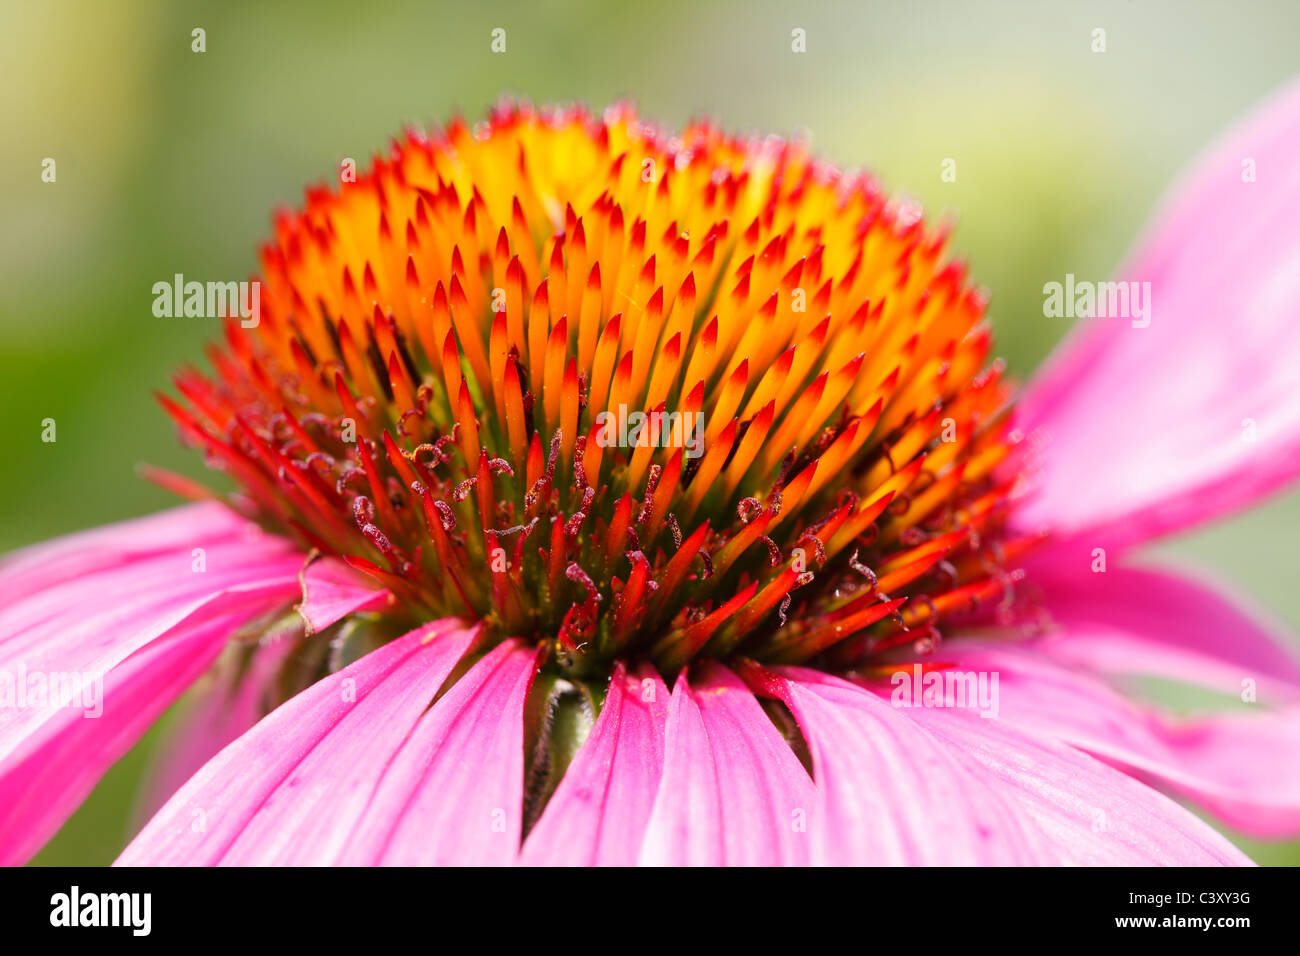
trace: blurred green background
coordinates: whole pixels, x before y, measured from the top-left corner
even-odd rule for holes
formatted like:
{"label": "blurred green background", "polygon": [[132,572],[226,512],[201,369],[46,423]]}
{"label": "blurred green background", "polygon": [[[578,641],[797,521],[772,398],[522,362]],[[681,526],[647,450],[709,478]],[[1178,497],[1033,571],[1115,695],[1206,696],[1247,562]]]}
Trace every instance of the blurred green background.
{"label": "blurred green background", "polygon": [[[666,125],[708,115],[735,129],[805,134],[819,152],[843,165],[875,168],[886,185],[959,217],[955,246],[991,291],[1002,353],[1018,375],[1028,375],[1067,328],[1042,314],[1042,284],[1067,272],[1100,279],[1111,273],[1174,173],[1232,120],[1300,68],[1300,5],[1287,2],[843,2],[610,3],[557,0],[522,2],[255,5],[249,3],[0,2],[0,210],[0,406],[7,442],[0,456],[0,550],[171,505],[167,495],[134,477],[135,463],[146,461],[198,475],[198,458],[182,451],[151,394],[216,331],[208,321],[153,318],[151,284],[176,272],[207,278],[246,277],[275,205],[296,203],[307,183],[331,178],[344,156],[368,157],[405,124],[441,121],[456,109],[475,119],[503,93],[544,101],[580,99],[597,108],[626,97]],[[1300,496],[1292,494],[1226,523],[1159,546],[1160,555],[1203,564],[1248,591],[1300,630],[1300,603],[1292,547],[1300,516]],[[119,764],[37,862],[108,863],[125,843],[130,811],[155,733]],[[1260,862],[1300,862],[1300,847],[1242,842]],[[57,419],[58,443],[40,442],[40,421]],[[490,31],[507,30],[507,53],[490,53]],[[57,183],[39,180],[44,157],[57,161]],[[190,52],[193,28],[206,29],[206,53]],[[794,28],[806,30],[807,53],[790,51]],[[957,182],[940,181],[940,163],[957,161]],[[1106,53],[1090,51],[1096,27],[1106,29]]]}

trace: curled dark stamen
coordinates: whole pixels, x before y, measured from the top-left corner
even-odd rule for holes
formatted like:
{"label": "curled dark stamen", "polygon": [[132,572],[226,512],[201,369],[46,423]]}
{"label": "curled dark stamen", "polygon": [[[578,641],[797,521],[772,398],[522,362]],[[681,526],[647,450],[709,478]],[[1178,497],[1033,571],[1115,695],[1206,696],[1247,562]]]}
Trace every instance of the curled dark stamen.
{"label": "curled dark stamen", "polygon": [[827,557],[825,547],[821,539],[814,534],[805,534],[798,539],[797,544],[801,546],[806,542],[811,542],[817,563],[819,567],[824,566]]}
{"label": "curled dark stamen", "polygon": [[358,525],[364,530],[365,526],[373,524],[375,512],[374,506],[368,497],[359,494],[353,501],[353,511],[354,519]]}
{"label": "curled dark stamen", "polygon": [[393,547],[388,539],[378,527],[372,524],[366,524],[361,529],[362,532],[379,551],[387,557],[393,556],[394,551]]}
{"label": "curled dark stamen", "polygon": [[455,486],[452,497],[456,502],[461,502],[466,499],[477,482],[477,476],[469,478]]}
{"label": "curled dark stamen", "polygon": [[407,409],[400,414],[398,425],[398,431],[404,436],[409,437],[412,433],[407,430],[406,423],[409,417],[423,418],[425,414],[423,410],[417,409]]}
{"label": "curled dark stamen", "polygon": [[849,564],[851,568],[864,576],[867,580],[872,592],[878,587],[878,578],[874,571],[864,563],[860,562],[858,557],[859,553],[858,549],[855,549],[849,559]]}
{"label": "curled dark stamen", "polygon": [[448,461],[450,457],[443,449],[447,444],[451,444],[455,442],[457,433],[459,429],[459,424],[458,422],[453,425],[451,433],[440,437],[434,443],[434,447],[437,452],[440,461],[444,463]]}
{"label": "curled dark stamen", "polygon": [[697,551],[703,563],[705,571],[704,575],[704,579],[710,579],[714,574],[714,566],[710,554],[702,548]]}
{"label": "curled dark stamen", "polygon": [[553,480],[560,453],[562,442],[562,429],[557,429],[552,439],[548,456],[548,460],[546,470],[546,477]]}
{"label": "curled dark stamen", "polygon": [[655,492],[662,473],[662,468],[657,464],[652,464],[649,470],[646,485],[645,495],[637,519],[637,525],[644,524],[648,519],[652,511]]}
{"label": "curled dark stamen", "polygon": [[343,466],[339,476],[336,482],[336,492],[340,495],[346,494],[347,485],[355,476],[364,476],[364,470],[359,466],[352,462],[347,462]]}
{"label": "curled dark stamen", "polygon": [[575,512],[565,524],[564,529],[566,535],[571,536],[576,535],[586,517],[595,495],[595,489],[589,486],[584,491],[583,500],[579,510]]}
{"label": "curled dark stamen", "polygon": [[946,560],[941,560],[935,565],[934,572],[935,576],[947,587],[953,587],[957,582],[958,576],[958,571],[952,563]]}
{"label": "curled dark stamen", "polygon": [[586,436],[578,436],[575,442],[573,463],[574,467],[574,486],[580,490],[587,488],[588,484],[584,463],[584,458],[586,442]]}
{"label": "curled dark stamen", "polygon": [[305,461],[307,466],[315,470],[317,474],[323,475],[333,469],[337,461],[331,456],[323,452],[314,452],[307,457]]}
{"label": "curled dark stamen", "polygon": [[890,467],[890,472],[891,476],[897,472],[897,467],[892,456],[892,451],[889,444],[882,442],[881,447],[881,453],[888,463]]}
{"label": "curled dark stamen", "polygon": [[647,574],[645,582],[645,587],[647,591],[652,593],[658,590],[659,586],[657,582],[650,576],[653,572],[652,566],[642,551],[638,550],[626,552],[626,556],[633,565],[641,564],[645,566]]}
{"label": "curled dark stamen", "polygon": [[433,502],[433,506],[438,513],[441,520],[442,526],[444,531],[452,531],[456,526],[456,520],[452,510],[444,501],[438,500]]}
{"label": "curled dark stamen", "polygon": [[914,547],[919,545],[926,541],[927,537],[923,530],[915,526],[909,526],[901,531],[899,535],[899,543],[907,547]]}
{"label": "curled dark stamen", "polygon": [[941,632],[931,623],[926,626],[921,636],[914,641],[912,646],[914,653],[923,656],[931,655],[941,642]]}
{"label": "curled dark stamen", "polygon": [[565,574],[567,579],[583,586],[587,593],[587,603],[593,605],[600,601],[600,594],[591,578],[576,562],[570,562],[566,568]]}
{"label": "curled dark stamen", "polygon": [[496,538],[505,537],[523,531],[527,535],[537,523],[541,519],[534,517],[529,523],[517,525],[502,529],[487,529],[486,533]]}

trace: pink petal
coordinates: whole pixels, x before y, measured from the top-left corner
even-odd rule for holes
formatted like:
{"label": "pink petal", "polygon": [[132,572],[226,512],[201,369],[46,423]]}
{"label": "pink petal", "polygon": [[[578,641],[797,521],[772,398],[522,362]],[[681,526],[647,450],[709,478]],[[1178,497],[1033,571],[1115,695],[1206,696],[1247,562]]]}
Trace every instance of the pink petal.
{"label": "pink petal", "polygon": [[1175,757],[1169,766],[1155,760],[1144,764],[1139,756],[1112,754],[1107,756],[1152,775],[1201,804],[1239,831],[1266,839],[1296,838],[1300,833],[1300,706],[1277,712],[1223,714],[1163,728],[1162,737]]}
{"label": "pink petal", "polygon": [[650,865],[771,865],[807,863],[809,856],[809,821],[816,799],[811,779],[746,685],[722,665],[706,664],[694,680],[679,677],[669,705],[664,773],[645,834],[639,862]]}
{"label": "pink petal", "polygon": [[578,751],[525,842],[520,862],[531,865],[635,865],[663,770],[665,724],[669,692],[653,668],[642,664],[635,674],[627,674],[620,664],[612,677],[605,703],[587,741]]}
{"label": "pink petal", "polygon": [[306,622],[308,634],[318,633],[352,613],[381,610],[392,604],[392,595],[385,589],[376,587],[374,582],[338,559],[326,558],[311,563],[302,574],[303,599],[296,609]]}
{"label": "pink petal", "polygon": [[226,506],[213,502],[205,502],[172,509],[157,514],[87,530],[36,544],[0,557],[0,578],[5,584],[6,594],[27,593],[116,566],[124,560],[166,555],[217,540],[270,538],[252,523],[237,516]]}
{"label": "pink petal", "polygon": [[[92,686],[102,680],[102,715],[92,718],[86,708],[28,705],[0,707],[0,862],[21,862],[37,850],[87,794],[102,775],[214,660],[231,634],[246,622],[287,602],[297,590],[296,578],[303,559],[284,542],[265,534],[227,510],[198,505],[137,522],[129,522],[22,551],[0,566],[0,582],[8,599],[0,612],[0,678],[12,691],[35,676],[79,675]],[[195,572],[193,548],[204,548],[208,570]]]}
{"label": "pink petal", "polygon": [[[1094,545],[1124,546],[1238,509],[1294,479],[1300,470],[1300,169],[1300,84],[1292,84],[1225,139],[1182,182],[1122,273],[1123,280],[1151,282],[1150,327],[1134,328],[1128,318],[1086,320],[1020,399],[1021,426],[1044,439],[1040,488],[1026,500],[1018,520],[1028,529],[1049,528],[1062,537],[1081,536]],[[1258,182],[1243,182],[1243,160],[1254,160]]]}
{"label": "pink petal", "polygon": [[1093,575],[1084,564],[1068,572],[1063,566],[1035,568],[1031,577],[1060,635],[1036,645],[1056,659],[1108,674],[1128,674],[1187,681],[1236,698],[1252,685],[1260,702],[1275,705],[1300,702],[1300,658],[1284,629],[1211,588],[1188,577],[1164,571],[1117,568]]}
{"label": "pink petal", "polygon": [[193,506],[166,513],[173,526],[164,548],[157,517],[145,519],[145,540],[137,542],[135,521],[113,525],[118,542],[115,553],[107,543],[88,536],[91,550],[82,555],[55,544],[20,552],[0,569],[6,602],[0,609],[0,669],[23,661],[28,666],[54,670],[55,659],[77,660],[82,670],[105,671],[128,655],[199,612],[224,613],[244,606],[259,614],[266,603],[264,589],[273,586],[278,596],[287,576],[295,581],[305,559],[284,540],[264,533],[250,523],[225,510],[222,524],[200,521],[197,533],[188,532]]}
{"label": "pink petal", "polygon": [[52,712],[52,717],[30,731],[6,755],[0,775],[0,865],[20,864],[41,848],[90,792],[106,770],[132,746],[154,722],[212,662],[230,634],[244,619],[239,615],[213,619],[193,629],[182,628],[139,651],[102,677],[103,714],[97,719],[86,716],[83,709],[64,709]]}
{"label": "pink petal", "polygon": [[997,785],[1000,795],[1011,802],[1047,835],[1067,863],[1083,865],[1175,865],[1179,866],[1248,865],[1250,861],[1214,829],[1157,791],[1065,744],[1022,734],[1005,721],[986,719],[966,710],[918,707],[906,712],[937,739],[945,741],[953,758]]}
{"label": "pink petal", "polygon": [[521,841],[523,788],[523,709],[541,649],[534,651],[513,640],[501,644],[470,670],[426,713],[387,768],[358,831],[354,832],[340,861],[349,865],[503,865],[516,861]]}
{"label": "pink petal", "polygon": [[[242,671],[242,663],[230,673],[208,675],[207,686],[195,687],[192,702],[182,702],[183,712],[168,732],[166,742],[153,757],[147,792],[137,809],[143,821],[153,816],[170,796],[225,746],[255,725],[264,714],[263,701],[269,684],[297,643],[274,631],[263,636],[263,643],[253,655],[247,674]],[[296,607],[307,635],[318,634],[352,613],[385,610],[393,601],[390,593],[336,558],[324,558],[312,561],[300,575],[303,599]]]}
{"label": "pink petal", "polygon": [[264,637],[249,659],[229,645],[213,667],[200,678],[177,705],[177,715],[168,724],[164,739],[151,755],[144,789],[133,812],[133,832],[154,816],[171,797],[213,757],[234,740],[253,727],[267,712],[266,702],[274,693],[274,685],[285,663],[299,647],[298,641],[273,631]]}
{"label": "pink petal", "polygon": [[369,807],[379,780],[447,677],[478,633],[460,629],[455,621],[436,621],[410,632],[313,685],[270,714],[212,759],[172,798],[124,851],[117,865],[322,864],[335,862]]}
{"label": "pink petal", "polygon": [[1059,857],[1042,834],[1026,823],[1012,796],[983,770],[959,759],[949,744],[920,728],[910,716],[855,685],[803,668],[778,668],[775,690],[789,704],[811,749],[819,799],[812,815],[813,863],[836,865],[996,865],[1058,863]]}
{"label": "pink petal", "polygon": [[1047,660],[1033,648],[1011,649],[963,645],[958,652],[958,669],[998,675],[998,717],[1030,735],[1059,739],[1199,803],[1239,830],[1268,839],[1300,833],[1300,706],[1278,711],[1220,713],[1180,722],[1131,702],[1094,678],[1071,672]]}

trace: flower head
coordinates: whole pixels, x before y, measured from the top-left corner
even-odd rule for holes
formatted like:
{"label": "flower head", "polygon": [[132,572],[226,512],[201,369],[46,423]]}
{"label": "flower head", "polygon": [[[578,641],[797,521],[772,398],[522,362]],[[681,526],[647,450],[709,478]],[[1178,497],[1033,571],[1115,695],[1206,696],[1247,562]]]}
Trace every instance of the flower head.
{"label": "flower head", "polygon": [[183,402],[163,399],[186,436],[241,485],[249,517],[361,569],[393,592],[411,622],[454,616],[484,620],[496,636],[534,640],[563,674],[607,679],[614,661],[651,660],[667,678],[698,657],[865,667],[900,644],[933,646],[940,617],[980,615],[1013,595],[1009,562],[1022,544],[1005,538],[1008,387],[989,355],[984,298],[944,256],[945,231],[927,231],[914,203],[888,200],[869,176],[843,174],[778,138],[732,138],[703,123],[670,137],[621,107],[598,117],[576,108],[541,112],[510,104],[472,128],[459,121],[433,135],[410,133],[357,181],[309,192],[305,210],[278,216],[274,242],[264,249],[261,321],[254,338],[232,325],[225,349],[213,350],[214,378],[190,370],[177,379]]}

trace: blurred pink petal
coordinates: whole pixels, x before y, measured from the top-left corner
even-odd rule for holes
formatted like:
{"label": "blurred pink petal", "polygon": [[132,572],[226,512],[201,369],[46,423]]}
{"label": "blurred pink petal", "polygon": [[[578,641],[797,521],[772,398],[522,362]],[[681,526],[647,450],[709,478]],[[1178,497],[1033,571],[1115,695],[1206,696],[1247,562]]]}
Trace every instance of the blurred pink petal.
{"label": "blurred pink petal", "polygon": [[909,715],[858,686],[804,668],[778,668],[775,692],[788,702],[811,748],[819,798],[811,817],[814,863],[834,865],[982,865],[1049,864],[1061,860],[1048,841],[1027,822],[996,779],[972,764],[959,761],[952,745],[927,733]]}
{"label": "blurred pink petal", "polygon": [[[1290,85],[1213,149],[1179,184],[1119,279],[1151,283],[1150,326],[1136,329],[1127,317],[1086,320],[1037,376],[1019,402],[1019,422],[1027,432],[1042,430],[1040,487],[1025,500],[1017,520],[1027,529],[1051,528],[1061,537],[1082,536],[1092,545],[1119,547],[1183,528],[1243,507],[1300,474],[1300,174],[1300,84]],[[1253,161],[1258,181],[1243,182],[1243,162]]]}
{"label": "blurred pink petal", "polygon": [[809,822],[815,802],[813,782],[751,692],[730,670],[718,664],[705,664],[693,681],[679,676],[669,705],[665,767],[639,859],[643,865],[784,865],[806,863],[809,858]]}
{"label": "blurred pink petal", "polygon": [[[246,664],[241,660],[219,657],[212,667],[200,678],[177,705],[177,714],[166,726],[164,738],[151,755],[142,793],[132,813],[133,831],[137,831],[206,763],[227,745],[254,726],[271,709],[266,705],[278,673],[299,644],[277,630],[263,636]],[[228,645],[224,653],[229,656],[234,648]]]}
{"label": "blurred pink petal", "polygon": [[959,670],[999,674],[998,720],[1009,723],[1028,735],[1063,741],[1113,765],[1195,801],[1241,832],[1264,838],[1281,838],[1300,834],[1300,709],[1219,712],[1180,721],[1129,701],[1097,679],[1061,668],[1030,648],[1010,649],[965,645],[957,651]]}
{"label": "blurred pink petal", "polygon": [[[224,508],[200,504],[19,552],[0,566],[0,581],[9,600],[0,611],[0,672],[11,687],[37,676],[48,683],[59,675],[78,675],[90,684],[102,680],[102,715],[92,717],[81,707],[32,705],[0,707],[0,862],[21,862],[35,852],[85,797],[102,775],[213,661],[232,633],[245,623],[286,603],[297,591],[297,575],[303,560],[284,540],[267,535]],[[202,548],[205,571],[196,570],[195,548]]]}
{"label": "blurred pink petal", "polygon": [[1054,740],[1030,737],[998,719],[988,719],[966,710],[918,707],[907,710],[910,717],[948,746],[948,753],[958,762],[996,784],[998,794],[1018,806],[1018,816],[1041,830],[1055,847],[1063,862],[1079,865],[1171,866],[1250,865],[1250,860],[1217,831],[1162,794],[1078,750]]}
{"label": "blurred pink petal", "polygon": [[1093,574],[1085,569],[1066,573],[1059,569],[1034,569],[1033,581],[1059,633],[1035,644],[1035,649],[1060,661],[1086,666],[1100,673],[1136,675],[1188,682],[1237,699],[1251,681],[1260,703],[1300,702],[1300,658],[1283,628],[1246,610],[1210,587],[1176,572],[1113,567],[1103,574]]}
{"label": "blurred pink petal", "polygon": [[1292,706],[1283,711],[1235,712],[1188,721],[1164,728],[1163,737],[1175,757],[1171,765],[1143,761],[1140,756],[1110,755],[1141,773],[1148,773],[1202,805],[1238,831],[1265,839],[1295,839],[1300,833],[1300,707]]}
{"label": "blurred pink petal", "polygon": [[271,713],[205,765],[146,826],[119,858],[118,865],[321,864],[335,862],[369,806],[383,773],[477,633],[450,621],[437,621],[414,630],[311,686]]}
{"label": "blurred pink petal", "polygon": [[613,674],[606,700],[587,741],[578,751],[525,842],[520,862],[541,865],[635,865],[663,769],[664,735],[669,691],[653,668],[643,664],[635,674],[628,674],[620,663]]}

